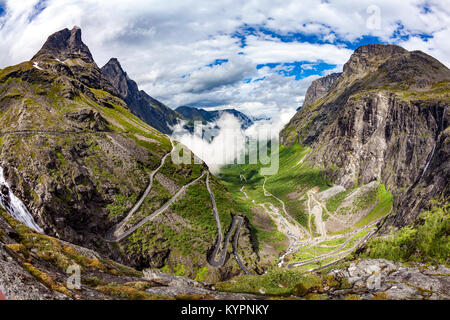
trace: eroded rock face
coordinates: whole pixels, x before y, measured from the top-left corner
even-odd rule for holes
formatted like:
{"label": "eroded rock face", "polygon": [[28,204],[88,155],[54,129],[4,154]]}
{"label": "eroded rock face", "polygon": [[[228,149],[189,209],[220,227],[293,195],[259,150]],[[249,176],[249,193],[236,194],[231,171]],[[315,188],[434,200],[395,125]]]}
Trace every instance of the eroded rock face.
{"label": "eroded rock face", "polygon": [[[119,96],[118,92],[102,74],[99,68],[95,62],[89,49],[83,42],[80,28],[74,27],[72,30],[64,29],[49,36],[42,48],[33,56],[32,61],[37,69],[43,69],[40,71],[50,70],[60,75],[65,75],[71,77],[75,77],[84,85],[88,87],[104,90],[114,95]],[[77,93],[67,92],[69,98]],[[81,86],[81,91],[85,88]]]}
{"label": "eroded rock face", "polygon": [[362,299],[382,298],[396,300],[428,299],[437,300],[450,300],[450,269],[444,266],[430,267],[420,266],[412,267],[408,267],[398,263],[382,259],[365,259],[350,264],[347,268],[334,270],[329,273],[329,275],[340,281],[345,278],[349,285],[349,289],[338,290],[329,294],[334,298],[340,299],[350,295],[357,295]]}
{"label": "eroded rock face", "polygon": [[304,160],[314,166],[322,168],[331,180],[348,188],[378,180],[385,184],[394,195],[394,205],[395,217],[389,220],[389,224],[398,227],[411,223],[423,209],[427,208],[431,199],[448,201],[449,192],[448,183],[450,177],[448,141],[450,94],[450,70],[435,59],[419,51],[410,52],[398,46],[384,45],[369,45],[358,48],[344,67],[344,71],[321,99],[314,104],[305,105],[294,117],[282,132],[281,139],[284,144],[298,143],[311,146],[312,150]]}
{"label": "eroded rock face", "polygon": [[[426,207],[428,201],[434,198],[444,199],[448,193],[448,182],[450,178],[448,139],[448,132],[442,128],[448,128],[450,105],[447,101],[403,101],[394,94],[382,92],[370,92],[356,99],[349,99],[336,120],[326,128],[319,138],[308,160],[325,168],[338,168],[338,170],[328,172],[338,184],[349,188],[359,185],[363,185],[375,180],[382,181],[395,196],[395,206],[398,216],[394,221],[398,227],[411,223],[422,209]],[[419,190],[426,188],[426,193]]]}
{"label": "eroded rock face", "polygon": [[195,281],[185,277],[177,276],[164,273],[157,270],[148,269],[144,271],[144,278],[157,284],[153,287],[146,290],[148,293],[167,296],[169,297],[192,296],[201,296],[205,298],[221,300],[256,300],[265,299],[265,297],[257,296],[248,294],[232,293],[218,292],[212,285],[199,281]]}
{"label": "eroded rock face", "polygon": [[307,91],[305,97],[304,101],[303,106],[308,106],[328,93],[332,86],[342,73],[333,73],[331,74],[313,81]]}
{"label": "eroded rock face", "polygon": [[30,274],[24,270],[20,264],[15,260],[13,255],[3,247],[3,244],[0,244],[0,265],[1,269],[0,280],[0,290],[4,295],[6,299],[11,300],[63,300],[68,299],[66,296],[58,292],[54,292],[40,283]]}
{"label": "eroded rock face", "polygon": [[336,166],[343,169],[337,172],[336,183],[352,188],[355,184],[366,184],[375,180],[382,180],[390,186],[396,188],[403,188],[411,186],[420,175],[427,162],[427,158],[435,146],[436,138],[441,132],[441,122],[446,127],[449,122],[448,116],[449,106],[446,102],[435,102],[425,103],[418,101],[403,101],[393,94],[382,92],[370,92],[357,99],[349,99],[336,120],[327,127],[318,139],[317,147],[309,159],[325,167]]}
{"label": "eroded rock face", "polygon": [[143,271],[144,279],[158,283],[165,286],[190,287],[194,287],[206,289],[210,289],[213,287],[206,283],[199,281],[195,281],[188,278],[164,273],[158,270],[147,269]]}
{"label": "eroded rock face", "polygon": [[81,34],[81,29],[75,26],[72,30],[64,29],[49,36],[45,44],[32,59],[33,60],[39,58],[51,58],[63,61],[67,59],[74,59],[79,58],[88,63],[95,63],[89,49],[82,41]]}

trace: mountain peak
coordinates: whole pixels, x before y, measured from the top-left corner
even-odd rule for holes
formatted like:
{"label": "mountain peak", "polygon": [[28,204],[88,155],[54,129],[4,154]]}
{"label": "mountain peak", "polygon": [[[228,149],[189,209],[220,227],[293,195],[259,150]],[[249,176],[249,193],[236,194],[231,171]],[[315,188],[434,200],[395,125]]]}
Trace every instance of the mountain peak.
{"label": "mountain peak", "polygon": [[75,26],[70,30],[66,28],[55,33],[49,36],[46,42],[36,55],[31,60],[49,58],[54,59],[58,59],[63,61],[67,59],[74,59],[78,58],[88,63],[93,63],[94,61],[89,49],[83,42],[81,28]]}
{"label": "mountain peak", "polygon": [[141,119],[163,133],[171,133],[171,129],[170,127],[177,123],[178,114],[160,102],[148,95],[145,91],[139,90],[137,83],[128,77],[127,73],[123,69],[118,59],[116,58],[112,58],[100,69],[103,75],[114,87],[119,93],[121,98],[126,102],[132,112]]}
{"label": "mountain peak", "polygon": [[344,65],[343,70],[345,74],[363,74],[369,71],[373,71],[379,67],[383,62],[396,56],[404,55],[409,52],[405,49],[396,45],[374,44],[359,46],[354,52],[347,63]]}
{"label": "mountain peak", "polygon": [[108,63],[104,65],[101,69],[103,73],[104,74],[111,78],[117,77],[118,76],[122,76],[127,77],[126,73],[123,69],[118,59],[116,58],[111,58],[108,62]]}
{"label": "mountain peak", "polygon": [[127,73],[123,69],[120,63],[117,58],[111,58],[101,69],[102,74],[108,79],[119,92],[126,102],[129,103],[132,101],[127,101],[138,94],[138,88],[135,82],[128,78]]}
{"label": "mountain peak", "polygon": [[396,45],[388,44],[366,44],[368,45],[363,45],[357,48],[354,52],[355,55],[367,54],[374,55],[384,55],[389,54],[387,55],[398,54],[403,54],[408,52],[408,51],[400,46]]}

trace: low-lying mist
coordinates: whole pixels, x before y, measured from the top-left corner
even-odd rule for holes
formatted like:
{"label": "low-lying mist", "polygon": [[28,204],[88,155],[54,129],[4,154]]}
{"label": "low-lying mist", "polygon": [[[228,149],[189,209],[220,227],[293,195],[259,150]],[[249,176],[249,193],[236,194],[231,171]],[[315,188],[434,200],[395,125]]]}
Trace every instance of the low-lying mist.
{"label": "low-lying mist", "polygon": [[251,126],[244,130],[240,121],[230,113],[223,113],[217,121],[202,126],[197,122],[193,133],[185,128],[186,122],[181,121],[173,127],[172,138],[188,147],[194,154],[205,162],[213,173],[217,174],[222,166],[229,164],[235,163],[237,158],[244,154],[248,153],[247,141],[252,140],[264,141],[274,137],[278,138],[279,133],[282,129],[289,121],[295,113],[295,109],[284,109],[275,117],[269,120],[265,120],[257,121]]}

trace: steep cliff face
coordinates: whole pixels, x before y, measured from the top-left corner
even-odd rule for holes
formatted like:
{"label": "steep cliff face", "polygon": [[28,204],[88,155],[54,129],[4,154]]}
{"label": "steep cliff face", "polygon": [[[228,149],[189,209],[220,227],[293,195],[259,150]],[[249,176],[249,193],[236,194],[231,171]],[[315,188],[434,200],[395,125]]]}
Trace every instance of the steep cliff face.
{"label": "steep cliff face", "polygon": [[306,93],[305,98],[303,105],[304,107],[309,105],[326,95],[341,74],[342,73],[333,73],[331,74],[313,81],[308,89]]}
{"label": "steep cliff face", "polygon": [[144,91],[140,91],[135,81],[131,80],[121,66],[119,62],[116,58],[112,58],[106,65],[101,68],[103,75],[110,81],[120,94],[120,97],[125,101],[132,112],[142,120],[163,133],[171,133],[170,127],[176,124],[178,118],[183,118],[179,114],[150,96]]}
{"label": "steep cliff face", "polygon": [[397,227],[411,222],[424,207],[432,200],[448,201],[449,162],[448,137],[450,98],[450,70],[433,58],[421,52],[409,52],[400,47],[387,45],[370,45],[359,48],[345,65],[343,73],[333,85],[327,94],[301,109],[282,132],[282,141],[286,144],[298,143],[312,146],[312,150],[306,160],[315,166],[322,167],[335,182],[348,188],[378,180],[387,185],[395,196],[395,215],[391,220]]}

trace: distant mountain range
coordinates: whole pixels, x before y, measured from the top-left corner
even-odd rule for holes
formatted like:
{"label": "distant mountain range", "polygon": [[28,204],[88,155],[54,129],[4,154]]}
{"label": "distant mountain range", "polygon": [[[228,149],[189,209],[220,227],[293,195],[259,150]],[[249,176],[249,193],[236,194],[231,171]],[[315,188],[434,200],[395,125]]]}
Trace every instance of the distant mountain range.
{"label": "distant mountain range", "polygon": [[248,116],[241,112],[235,109],[216,110],[208,111],[204,109],[186,106],[179,106],[175,111],[181,115],[186,119],[193,121],[200,121],[204,123],[204,124],[209,123],[216,121],[224,114],[230,114],[237,118],[241,123],[243,128],[245,129],[251,126],[254,122]]}

